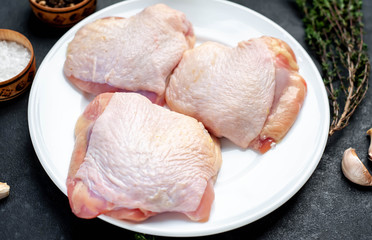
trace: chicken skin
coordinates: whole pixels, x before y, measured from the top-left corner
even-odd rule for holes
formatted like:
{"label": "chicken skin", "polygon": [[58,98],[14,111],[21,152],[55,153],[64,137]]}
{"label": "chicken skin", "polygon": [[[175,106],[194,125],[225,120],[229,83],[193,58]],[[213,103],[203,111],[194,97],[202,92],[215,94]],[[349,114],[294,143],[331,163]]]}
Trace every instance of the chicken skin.
{"label": "chicken skin", "polygon": [[194,46],[195,38],[191,23],[187,20],[185,14],[162,4],[157,4],[146,8],[141,12],[129,18],[111,17],[99,19],[80,28],[68,46],[64,68],[64,74],[73,84],[83,91],[94,94],[123,91],[138,92],[148,97],[151,101],[160,105],[164,104],[164,93],[168,77],[180,60],[184,51]]}
{"label": "chicken skin", "polygon": [[185,214],[193,221],[208,221],[212,204],[214,200],[214,192],[213,187],[222,162],[219,141],[208,133],[202,124],[193,118],[172,111],[152,103],[145,97],[136,93],[105,93],[97,96],[87,107],[77,122],[75,130],[76,139],[74,151],[72,155],[67,181],[68,197],[72,211],[80,218],[93,218],[101,214],[107,215],[119,219],[124,219],[134,221],[142,221],[154,215],[165,212],[177,212]]}
{"label": "chicken skin", "polygon": [[203,123],[210,132],[218,137],[225,137],[244,149],[259,135],[270,112],[275,92],[275,69],[274,62],[269,49],[264,42],[255,39],[250,41],[240,42],[237,47],[231,48],[215,42],[206,42],[191,50],[186,51],[180,63],[170,78],[169,86],[166,91],[166,101],[170,109],[196,118]]}

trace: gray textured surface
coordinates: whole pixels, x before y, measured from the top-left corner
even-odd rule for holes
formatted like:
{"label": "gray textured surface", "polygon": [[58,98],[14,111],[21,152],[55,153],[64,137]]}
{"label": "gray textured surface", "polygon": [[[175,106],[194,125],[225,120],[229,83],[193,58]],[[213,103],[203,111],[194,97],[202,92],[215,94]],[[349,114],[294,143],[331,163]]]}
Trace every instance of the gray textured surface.
{"label": "gray textured surface", "polygon": [[[196,239],[372,239],[372,188],[359,187],[346,180],[341,173],[340,164],[343,151],[349,147],[354,147],[369,169],[372,169],[372,164],[366,161],[366,154],[370,139],[364,134],[372,125],[372,115],[369,111],[372,104],[372,90],[370,90],[346,129],[336,134],[329,139],[323,156],[315,172],[302,189],[287,202],[272,213],[255,222],[241,228],[217,235]],[[9,197],[0,201],[0,239],[87,239],[91,238],[120,239],[134,239],[133,232],[118,228],[98,219],[86,220],[76,218],[71,212],[66,197],[52,182],[37,159],[29,136],[27,118],[28,93],[10,102],[0,104],[0,181],[7,181],[11,186],[11,193]],[[38,67],[50,49],[66,30],[55,30],[42,25],[33,15],[27,1],[2,0],[0,10],[0,28],[8,28],[21,32],[29,38],[33,45]],[[277,23],[290,33],[305,49],[309,50],[304,41],[304,31],[300,16],[294,2],[290,0],[275,0],[269,1],[241,0],[236,2],[257,11]],[[366,42],[370,47],[369,53],[372,57],[372,1],[364,0]],[[120,1],[108,0],[98,0],[97,10]],[[168,239],[160,236],[155,239]]]}

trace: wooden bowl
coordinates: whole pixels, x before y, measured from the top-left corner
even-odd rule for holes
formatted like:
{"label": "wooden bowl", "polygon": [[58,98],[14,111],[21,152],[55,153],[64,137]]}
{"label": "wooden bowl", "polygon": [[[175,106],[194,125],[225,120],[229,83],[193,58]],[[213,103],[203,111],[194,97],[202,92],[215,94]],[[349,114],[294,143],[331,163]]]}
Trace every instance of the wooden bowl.
{"label": "wooden bowl", "polygon": [[20,73],[13,77],[9,79],[4,81],[0,81],[0,101],[6,101],[14,98],[20,95],[26,91],[31,84],[33,79],[34,79],[36,68],[35,58],[33,48],[30,42],[25,36],[18,32],[12,30],[6,29],[0,29],[0,40],[4,40],[16,42],[26,47],[30,52],[31,57],[27,65]]}
{"label": "wooden bowl", "polygon": [[70,7],[58,8],[54,8],[46,6],[41,5],[34,0],[29,0],[32,9],[35,15],[42,21],[52,26],[57,27],[70,27],[72,26],[89,15],[94,12],[96,8],[96,4],[97,0],[84,0],[74,6]]}

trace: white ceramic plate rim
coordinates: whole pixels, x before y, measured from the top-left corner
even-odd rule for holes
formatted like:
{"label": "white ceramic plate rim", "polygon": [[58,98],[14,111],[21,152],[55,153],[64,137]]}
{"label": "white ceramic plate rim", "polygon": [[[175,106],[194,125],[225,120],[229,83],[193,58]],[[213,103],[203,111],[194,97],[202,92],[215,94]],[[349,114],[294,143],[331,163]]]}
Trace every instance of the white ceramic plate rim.
{"label": "white ceramic plate rim", "polygon": [[[91,98],[82,95],[66,81],[62,82],[57,80],[63,79],[62,67],[52,67],[53,62],[61,63],[67,44],[81,26],[98,18],[112,15],[128,17],[148,6],[161,2],[185,12],[187,16],[194,26],[199,43],[209,40],[217,41],[234,46],[238,41],[262,35],[270,35],[285,40],[295,52],[300,68],[300,72],[308,83],[308,95],[296,122],[286,137],[276,148],[261,156],[250,150],[242,150],[223,139],[223,165],[215,187],[216,197],[208,223],[194,223],[179,215],[170,213],[162,214],[142,223],[132,223],[118,220],[105,216],[99,216],[105,221],[123,228],[153,235],[186,237],[216,234],[246,225],[272,212],[293,196],[308,180],[321,159],[327,141],[329,126],[329,107],[327,97],[320,74],[310,57],[297,41],[278,25],[267,18],[243,6],[223,0],[176,0],[136,0],[118,3],[101,10],[88,17],[72,28],[57,42],[46,56],[39,68],[34,80],[29,97],[28,116],[30,135],[36,153],[44,169],[55,184],[66,194],[65,178],[70,158],[59,159],[58,155],[63,155],[62,146],[58,146],[58,140],[63,142],[64,132],[68,132],[66,138],[69,143],[66,151],[70,154],[73,137],[73,129],[72,125]],[[70,101],[63,96],[79,99],[78,103],[70,108],[64,107],[61,101]],[[56,107],[60,107],[63,112],[60,117],[51,114],[58,114]],[[208,22],[204,14],[203,9],[208,9]],[[269,176],[262,176],[264,168]],[[55,85],[57,92],[50,93]],[[269,193],[260,189],[267,188]],[[276,178],[275,183],[270,177]],[[257,178],[257,183],[251,184]],[[243,33],[240,29],[244,30],[248,33]],[[74,117],[70,123],[70,116]],[[245,171],[238,171],[240,167]],[[49,106],[54,103],[58,106]],[[237,205],[236,209],[230,206]],[[307,130],[312,127],[316,129]],[[60,130],[55,130],[60,126]]]}

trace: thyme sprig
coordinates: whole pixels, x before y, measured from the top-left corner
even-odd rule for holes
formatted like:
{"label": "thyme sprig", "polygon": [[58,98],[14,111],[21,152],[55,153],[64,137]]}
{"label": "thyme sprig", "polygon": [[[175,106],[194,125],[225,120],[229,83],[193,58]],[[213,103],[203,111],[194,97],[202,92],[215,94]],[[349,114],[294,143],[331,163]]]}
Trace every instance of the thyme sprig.
{"label": "thyme sprig", "polygon": [[150,235],[139,233],[135,233],[134,235],[134,239],[137,240],[155,240],[155,237]]}
{"label": "thyme sprig", "polygon": [[306,40],[308,44],[315,52],[320,61],[323,75],[323,81],[328,92],[331,107],[332,121],[330,127],[329,136],[346,127],[349,123],[350,119],[358,106],[365,96],[368,89],[368,80],[370,72],[370,63],[368,58],[367,47],[363,40],[363,36],[362,7],[362,0],[295,0],[304,14],[303,20],[305,27]]}

